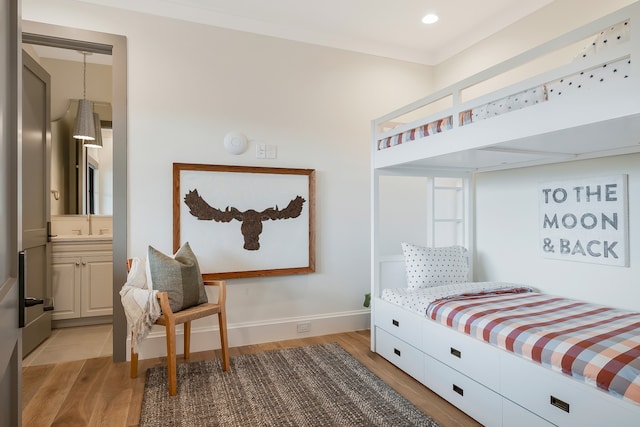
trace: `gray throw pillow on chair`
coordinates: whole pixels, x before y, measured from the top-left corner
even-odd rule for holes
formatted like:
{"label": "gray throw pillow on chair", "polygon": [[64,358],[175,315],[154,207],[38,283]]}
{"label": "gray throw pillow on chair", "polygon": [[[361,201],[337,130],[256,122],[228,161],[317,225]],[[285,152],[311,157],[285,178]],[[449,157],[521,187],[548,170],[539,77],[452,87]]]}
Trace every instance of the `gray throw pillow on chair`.
{"label": "gray throw pillow on chair", "polygon": [[208,302],[196,256],[187,242],[172,256],[165,255],[151,246],[148,247],[147,265],[150,284],[151,289],[167,292],[171,310],[175,312],[200,304]]}

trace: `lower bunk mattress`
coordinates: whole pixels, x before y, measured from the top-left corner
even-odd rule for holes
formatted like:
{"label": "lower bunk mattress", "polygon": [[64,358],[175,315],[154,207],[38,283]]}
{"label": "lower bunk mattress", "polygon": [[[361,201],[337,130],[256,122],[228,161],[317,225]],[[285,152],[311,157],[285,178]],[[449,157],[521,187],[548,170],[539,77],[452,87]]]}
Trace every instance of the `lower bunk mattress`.
{"label": "lower bunk mattress", "polygon": [[628,311],[536,292],[531,289],[507,283],[477,282],[411,290],[404,288],[383,290],[381,298],[428,317],[437,322],[553,370],[560,372],[629,402],[640,405],[640,313]]}

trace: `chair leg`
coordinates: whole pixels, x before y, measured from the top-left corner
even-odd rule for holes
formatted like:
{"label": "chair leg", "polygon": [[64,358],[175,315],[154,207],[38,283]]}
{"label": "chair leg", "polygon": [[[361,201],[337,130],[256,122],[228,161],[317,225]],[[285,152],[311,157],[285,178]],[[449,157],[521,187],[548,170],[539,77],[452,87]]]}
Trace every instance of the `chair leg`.
{"label": "chair leg", "polygon": [[219,326],[221,346],[221,351],[223,370],[226,371],[230,370],[230,364],[228,346],[227,328],[226,313],[224,306],[218,314]]}
{"label": "chair leg", "polygon": [[169,394],[172,396],[176,395],[177,391],[176,356],[176,347],[175,324],[174,322],[168,321],[166,325],[166,339],[167,347],[168,369],[168,380]]}
{"label": "chair leg", "polygon": [[189,359],[190,357],[190,349],[191,327],[191,321],[188,321],[184,323],[184,350],[183,355],[184,353],[184,359]]}
{"label": "chair leg", "polygon": [[131,338],[130,357],[130,376],[131,378],[135,378],[137,377],[138,365],[138,354],[134,349],[133,338],[134,340],[133,331],[132,334]]}

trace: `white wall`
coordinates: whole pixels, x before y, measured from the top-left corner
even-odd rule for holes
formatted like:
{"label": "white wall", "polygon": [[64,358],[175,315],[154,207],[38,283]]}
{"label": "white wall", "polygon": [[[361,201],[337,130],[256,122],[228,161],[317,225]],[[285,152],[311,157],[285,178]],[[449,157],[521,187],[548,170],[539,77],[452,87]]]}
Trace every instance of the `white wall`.
{"label": "white wall", "polygon": [[[297,337],[292,321],[312,319],[311,333],[323,332],[314,326],[325,318],[346,319],[354,313],[361,325],[369,327],[362,309],[363,296],[369,289],[369,214],[370,120],[411,101],[432,90],[430,68],[402,62],[113,9],[66,0],[23,0],[23,19],[125,35],[128,43],[129,227],[129,256],[144,256],[148,244],[167,252],[172,248],[172,162],[311,168],[317,171],[316,204],[316,273],[307,275],[229,280],[228,313],[231,346],[270,339],[259,328],[270,323],[277,330],[271,335],[280,339]],[[245,133],[251,141],[248,152],[237,157],[226,153],[222,144],[225,133],[233,130]],[[255,159],[255,142],[277,145],[277,160]],[[352,327],[345,319],[326,328],[344,331]]]}
{"label": "white wall", "polygon": [[97,212],[101,215],[113,216],[113,139],[113,129],[102,129],[102,139],[103,147],[100,149],[96,149],[100,164],[99,177],[99,209]]}
{"label": "white wall", "polygon": [[[634,310],[640,310],[640,230],[637,226],[640,209],[640,154],[635,154],[505,171],[477,174],[476,179],[476,238],[477,258],[475,274],[477,280],[500,280],[526,284],[546,292]],[[630,267],[620,267],[547,259],[542,256],[539,243],[540,223],[538,216],[538,186],[541,182],[613,175],[628,174],[629,239]]]}
{"label": "white wall", "polygon": [[429,239],[431,232],[425,219],[428,215],[428,181],[426,177],[383,175],[379,177],[378,192],[379,214],[377,230],[377,250],[381,256],[396,255],[402,255],[402,241],[422,246],[429,246]]}

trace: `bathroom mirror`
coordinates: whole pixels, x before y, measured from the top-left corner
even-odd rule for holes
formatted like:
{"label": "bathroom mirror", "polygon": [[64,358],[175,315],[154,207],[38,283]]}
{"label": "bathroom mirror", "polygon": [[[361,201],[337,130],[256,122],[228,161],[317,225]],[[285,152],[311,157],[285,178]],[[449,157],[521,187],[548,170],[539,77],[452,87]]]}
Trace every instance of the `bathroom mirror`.
{"label": "bathroom mirror", "polygon": [[68,110],[59,119],[52,121],[51,132],[51,189],[52,193],[51,210],[53,215],[91,214],[100,215],[112,215],[113,205],[113,172],[112,149],[113,141],[111,123],[111,107],[109,103],[93,102],[93,111],[99,115],[101,128],[102,142],[102,148],[95,148],[85,147],[82,141],[73,138],[72,133],[76,117],[78,100],[70,100]]}
{"label": "bathroom mirror", "polygon": [[[55,47],[51,43],[37,44],[24,43],[23,48],[51,75],[51,215],[113,215],[113,143],[111,98],[112,94],[112,55],[95,52],[89,53],[71,48]],[[74,129],[79,99],[84,97],[91,101],[93,106],[93,112],[98,114],[102,130],[102,148],[92,148],[84,147],[82,141],[73,138],[72,133]],[[86,53],[86,67],[83,65]]]}

